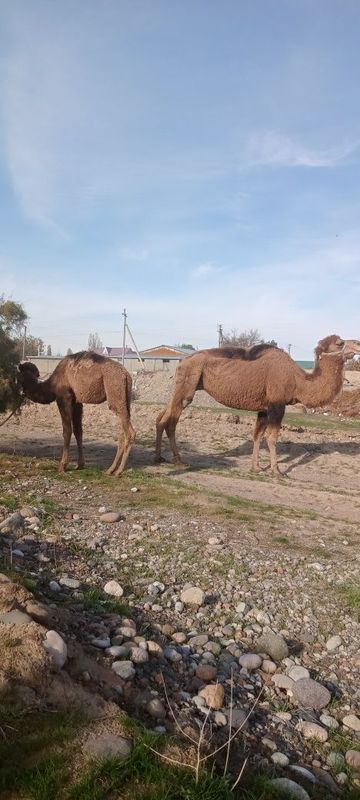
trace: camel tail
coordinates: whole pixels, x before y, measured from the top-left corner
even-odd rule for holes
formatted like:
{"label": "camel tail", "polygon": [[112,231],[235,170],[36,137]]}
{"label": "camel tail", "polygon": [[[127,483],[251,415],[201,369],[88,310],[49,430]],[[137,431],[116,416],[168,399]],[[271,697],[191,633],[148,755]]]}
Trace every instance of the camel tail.
{"label": "camel tail", "polygon": [[132,390],[132,379],[130,375],[127,375],[126,378],[125,396],[126,398],[126,405],[128,416],[130,417],[131,410]]}

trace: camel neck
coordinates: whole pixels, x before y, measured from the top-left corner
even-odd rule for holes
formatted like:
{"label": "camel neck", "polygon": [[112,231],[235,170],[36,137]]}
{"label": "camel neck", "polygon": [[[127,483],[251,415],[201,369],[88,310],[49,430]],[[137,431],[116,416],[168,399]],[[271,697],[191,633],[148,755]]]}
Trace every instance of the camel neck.
{"label": "camel neck", "polygon": [[325,355],[319,358],[312,373],[304,375],[298,387],[298,393],[299,401],[310,407],[324,406],[333,401],[341,391],[343,383],[343,371],[344,367],[342,355],[333,354],[335,355]]}
{"label": "camel neck", "polygon": [[35,402],[42,404],[50,404],[57,398],[52,388],[51,381],[51,375],[50,378],[43,381],[39,381],[35,379],[31,383],[26,392],[26,394],[29,398]]}

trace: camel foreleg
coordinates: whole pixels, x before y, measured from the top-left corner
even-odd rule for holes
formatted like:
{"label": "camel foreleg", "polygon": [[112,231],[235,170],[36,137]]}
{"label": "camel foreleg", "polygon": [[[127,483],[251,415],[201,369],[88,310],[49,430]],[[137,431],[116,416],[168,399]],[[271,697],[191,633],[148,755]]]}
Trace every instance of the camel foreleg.
{"label": "camel foreleg", "polygon": [[65,472],[70,459],[69,453],[70,443],[72,432],[72,407],[73,405],[72,398],[68,397],[57,397],[57,403],[62,420],[63,432],[63,438],[64,440],[62,457],[59,466],[59,472],[61,473]]}
{"label": "camel foreleg", "polygon": [[177,399],[173,398],[172,399],[164,411],[157,417],[156,424],[156,438],[155,459],[155,463],[160,463],[163,459],[161,454],[162,438],[164,430],[165,430],[168,437],[170,446],[174,457],[174,463],[180,464],[182,463],[180,453],[177,446],[175,433],[176,431],[176,427],[184,407]]}
{"label": "camel foreleg", "polygon": [[268,422],[267,411],[259,411],[257,417],[254,430],[254,441],[252,458],[251,471],[256,472],[260,472],[259,456],[261,441],[265,434]]}

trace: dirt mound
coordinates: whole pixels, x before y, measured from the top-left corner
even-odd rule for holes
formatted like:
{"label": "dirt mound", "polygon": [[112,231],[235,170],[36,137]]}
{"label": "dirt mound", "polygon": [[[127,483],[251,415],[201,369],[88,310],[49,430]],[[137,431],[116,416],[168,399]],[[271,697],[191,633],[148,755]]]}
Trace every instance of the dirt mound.
{"label": "dirt mound", "polygon": [[[175,385],[175,375],[168,372],[162,372],[149,372],[139,373],[136,377],[133,384],[133,389],[134,399],[141,402],[162,403],[166,403],[171,396]],[[199,391],[195,393],[193,404],[200,406],[210,406],[221,407],[221,404],[218,403],[204,391]]]}

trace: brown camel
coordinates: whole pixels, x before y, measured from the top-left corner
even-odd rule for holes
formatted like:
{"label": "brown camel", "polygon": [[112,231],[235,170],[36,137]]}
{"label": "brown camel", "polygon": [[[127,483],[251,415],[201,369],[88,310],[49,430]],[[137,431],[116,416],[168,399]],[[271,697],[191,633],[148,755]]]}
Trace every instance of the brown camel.
{"label": "brown camel", "polygon": [[176,426],[182,412],[192,401],[196,390],[204,389],[216,400],[228,407],[258,412],[254,433],[254,442],[252,470],[259,471],[259,453],[261,438],[265,435],[270,453],[272,473],[279,473],[277,462],[276,445],[286,405],[300,402],[309,407],[323,406],[333,401],[342,390],[344,362],[360,351],[360,342],[349,340],[345,341],[334,334],[320,341],[315,351],[316,361],[314,370],[309,374],[299,367],[286,352],[271,345],[262,344],[249,348],[228,347],[201,351],[183,360],[176,372],[174,392],[166,407],[159,415],[156,422],[156,461],[161,461],[161,447],[163,430],[167,433],[175,463],[182,463],[175,439]]}
{"label": "brown camel", "polygon": [[82,426],[83,404],[99,404],[107,401],[109,408],[119,416],[124,435],[124,442],[121,446],[121,428],[120,430],[117,450],[113,463],[107,471],[109,475],[119,475],[125,468],[135,435],[130,419],[130,408],[132,385],[131,376],[124,367],[108,358],[92,352],[84,351],[64,357],[47,380],[40,381],[37,366],[30,362],[24,362],[19,365],[20,376],[19,381],[23,394],[34,402],[48,404],[56,400],[62,420],[63,427],[64,445],[59,471],[64,473],[69,461],[69,448],[72,431],[76,438],[78,450],[78,470],[84,466],[82,441],[83,433]]}

